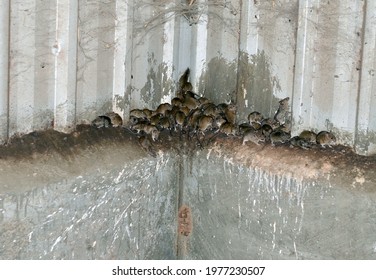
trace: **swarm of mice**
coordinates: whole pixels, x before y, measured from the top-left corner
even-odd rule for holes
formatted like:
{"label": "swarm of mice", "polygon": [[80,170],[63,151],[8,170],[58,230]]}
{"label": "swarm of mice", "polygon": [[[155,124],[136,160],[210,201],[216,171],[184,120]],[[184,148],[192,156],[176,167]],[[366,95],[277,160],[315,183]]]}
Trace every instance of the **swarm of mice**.
{"label": "swarm of mice", "polygon": [[[190,139],[195,138],[199,147],[203,147],[205,140],[209,143],[213,138],[219,135],[238,137],[242,138],[242,144],[246,145],[248,141],[257,145],[270,142],[272,145],[288,143],[292,146],[308,149],[317,144],[330,147],[336,143],[336,139],[332,132],[322,131],[318,133],[308,130],[304,130],[297,136],[291,138],[291,120],[288,103],[289,97],[280,100],[278,108],[273,117],[266,117],[257,111],[251,112],[248,116],[247,121],[240,124],[236,124],[236,105],[227,103],[215,104],[205,97],[201,97],[192,91],[193,87],[189,80],[189,67],[179,79],[176,97],[172,99],[171,103],[162,103],[154,110],[146,109],[131,109],[128,125],[123,127],[137,134],[141,147],[152,156],[157,156],[152,142],[158,141],[161,132],[166,130],[169,134],[178,133],[180,138],[185,134]],[[122,118],[116,113],[111,112],[104,115],[98,116],[91,124],[97,127],[123,126]]]}

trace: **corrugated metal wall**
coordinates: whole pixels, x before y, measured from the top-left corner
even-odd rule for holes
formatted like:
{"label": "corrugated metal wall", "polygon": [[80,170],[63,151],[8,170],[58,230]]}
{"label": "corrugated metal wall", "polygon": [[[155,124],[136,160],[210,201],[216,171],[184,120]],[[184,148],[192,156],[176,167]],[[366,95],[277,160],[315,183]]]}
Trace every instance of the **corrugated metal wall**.
{"label": "corrugated metal wall", "polygon": [[0,135],[3,142],[13,135],[51,127],[66,132],[79,123],[89,122],[97,115],[113,110],[128,118],[129,109],[141,107],[155,108],[161,102],[170,101],[175,95],[176,81],[187,67],[192,68],[191,79],[197,92],[210,98],[215,102],[236,101],[239,109],[238,120],[244,119],[249,112],[257,110],[266,115],[273,115],[279,99],[290,96],[293,121],[293,135],[306,128],[333,130],[341,143],[352,146],[361,154],[376,153],[376,80],[375,76],[376,58],[376,1],[358,0],[331,1],[309,0],[198,0],[194,1],[170,0],[116,0],[110,1],[88,0],[5,0],[0,3]]}

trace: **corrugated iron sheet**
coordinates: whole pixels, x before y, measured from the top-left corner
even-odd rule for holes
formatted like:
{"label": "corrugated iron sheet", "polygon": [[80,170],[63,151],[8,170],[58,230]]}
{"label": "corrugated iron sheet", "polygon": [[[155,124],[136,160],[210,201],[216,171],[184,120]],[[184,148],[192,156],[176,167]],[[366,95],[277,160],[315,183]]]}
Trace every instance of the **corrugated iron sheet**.
{"label": "corrugated iron sheet", "polygon": [[185,1],[119,0],[111,1],[75,0],[65,1],[15,0],[0,2],[0,137],[4,143],[13,135],[48,128],[69,132],[77,123],[89,123],[96,115],[114,110],[127,119],[130,109],[142,107],[156,108],[159,103],[169,101],[175,96],[176,82],[186,68],[191,67],[191,80],[197,92],[219,102],[236,102],[238,106],[238,121],[242,120],[250,111],[257,110],[266,115],[273,115],[281,98],[290,97],[293,122],[293,135],[304,129],[330,130],[335,133],[340,143],[352,146],[361,154],[376,153],[376,109],[376,80],[375,76],[376,54],[376,1],[264,0],[207,0]]}

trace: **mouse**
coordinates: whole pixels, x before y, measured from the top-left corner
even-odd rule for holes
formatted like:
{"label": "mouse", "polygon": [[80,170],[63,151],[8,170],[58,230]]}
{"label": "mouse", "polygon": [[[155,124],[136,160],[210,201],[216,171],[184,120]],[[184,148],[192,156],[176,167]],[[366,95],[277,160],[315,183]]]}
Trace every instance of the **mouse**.
{"label": "mouse", "polygon": [[219,129],[219,132],[226,135],[227,136],[231,135],[236,136],[237,132],[237,128],[236,127],[233,123],[227,122],[226,122],[222,124]]}
{"label": "mouse", "polygon": [[109,117],[111,121],[111,125],[114,127],[118,127],[123,125],[123,121],[119,114],[118,114],[114,112],[108,112],[110,113],[106,113],[105,116]]}
{"label": "mouse", "polygon": [[284,143],[288,141],[290,139],[291,135],[292,134],[279,130],[277,131],[273,131],[270,135],[270,140],[273,146],[277,143]]}
{"label": "mouse", "polygon": [[289,107],[288,105],[289,97],[287,97],[279,101],[279,106],[274,116],[274,120],[278,121],[281,124],[283,124],[287,122],[288,120],[289,110],[288,112]]}
{"label": "mouse", "polygon": [[159,105],[155,111],[154,114],[158,114],[158,113],[164,116],[165,116],[166,112],[167,111],[172,109],[172,105],[168,103],[163,103]]}
{"label": "mouse", "polygon": [[326,131],[322,131],[318,133],[316,137],[316,143],[324,147],[326,146],[331,147],[331,146],[336,144],[336,138],[333,133]]}
{"label": "mouse", "polygon": [[142,148],[144,150],[150,155],[153,157],[157,157],[155,149],[152,143],[148,137],[147,135],[141,135],[138,140],[140,145]]}
{"label": "mouse", "polygon": [[265,137],[260,130],[255,130],[251,128],[245,132],[243,136],[242,145],[244,145],[249,141],[257,145],[260,145],[260,142],[265,142]]}
{"label": "mouse", "polygon": [[256,111],[251,112],[248,116],[248,121],[251,125],[252,122],[256,122],[261,124],[261,122],[263,119],[263,118],[262,114]]}
{"label": "mouse", "polygon": [[305,130],[303,131],[299,134],[299,138],[303,139],[310,143],[316,143],[316,139],[317,135],[315,132],[309,130]]}
{"label": "mouse", "polygon": [[98,128],[106,127],[105,128],[112,126],[111,125],[111,119],[109,117],[102,115],[103,116],[99,116],[92,121],[92,125]]}
{"label": "mouse", "polygon": [[296,147],[298,147],[304,149],[308,149],[312,147],[312,143],[305,139],[300,137],[301,136],[293,136],[289,141],[291,146]]}
{"label": "mouse", "polygon": [[178,86],[178,97],[183,97],[183,94],[188,91],[191,91],[193,88],[192,84],[188,81],[189,79],[190,72],[190,68],[187,68],[183,74],[179,79]]}
{"label": "mouse", "polygon": [[130,115],[129,119],[131,124],[134,124],[141,120],[146,120],[147,118],[146,114],[140,109],[134,109],[130,111]]}
{"label": "mouse", "polygon": [[229,123],[235,124],[236,122],[236,109],[237,111],[236,105],[232,104],[230,104],[225,108],[224,113],[226,118]]}

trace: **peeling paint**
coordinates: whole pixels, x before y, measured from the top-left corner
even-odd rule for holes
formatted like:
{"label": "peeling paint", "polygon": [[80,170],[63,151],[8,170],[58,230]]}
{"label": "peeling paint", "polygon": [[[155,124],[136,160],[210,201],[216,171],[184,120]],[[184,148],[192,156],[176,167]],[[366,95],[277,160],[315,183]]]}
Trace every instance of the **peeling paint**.
{"label": "peeling paint", "polygon": [[[146,106],[151,109],[156,109],[158,105],[164,102],[171,102],[171,97],[175,95],[175,82],[170,76],[166,76],[169,71],[168,64],[162,63],[156,66],[156,62],[152,53],[148,59],[150,67],[149,71],[147,75],[147,82],[140,91],[141,97],[144,103],[148,105]],[[156,68],[156,70],[153,69]]]}
{"label": "peeling paint", "polygon": [[126,98],[123,96],[119,95],[115,95],[114,98],[114,103],[115,107],[122,111],[125,111],[126,102]]}
{"label": "peeling paint", "polygon": [[360,130],[356,136],[355,148],[356,152],[360,154],[367,155],[367,156],[376,154],[376,132],[372,132],[368,131]]}

